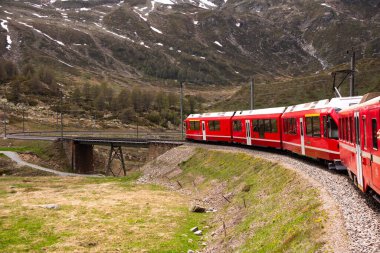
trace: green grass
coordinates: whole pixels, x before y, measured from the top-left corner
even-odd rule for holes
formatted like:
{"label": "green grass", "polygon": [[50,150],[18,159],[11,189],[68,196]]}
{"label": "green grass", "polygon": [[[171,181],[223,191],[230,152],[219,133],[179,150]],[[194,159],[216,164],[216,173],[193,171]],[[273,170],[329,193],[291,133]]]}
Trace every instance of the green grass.
{"label": "green grass", "polygon": [[[10,177],[5,180],[0,179],[0,201],[3,205],[0,211],[0,252],[38,252],[42,251],[65,252],[79,251],[86,252],[93,250],[97,252],[109,252],[118,249],[124,252],[185,252],[189,249],[199,248],[201,238],[190,232],[190,227],[204,225],[209,215],[188,212],[188,199],[180,194],[167,190],[160,186],[135,184],[135,180],[141,173],[132,173],[128,178],[61,178],[57,177],[23,178]],[[57,202],[61,207],[56,210],[49,210],[37,206],[44,204]],[[18,194],[8,194],[10,186]]]}
{"label": "green grass", "polygon": [[9,251],[16,252],[39,251],[45,247],[49,246],[53,244],[58,241],[59,237],[53,230],[45,226],[44,219],[21,215],[22,214],[15,214],[9,219],[5,219],[2,217],[0,217],[0,251],[5,252]]}
{"label": "green grass", "polygon": [[41,157],[43,157],[47,158],[47,154],[48,152],[51,148],[51,144],[50,142],[38,141],[31,141],[11,140],[0,140],[0,151],[4,151],[23,152],[32,152]]}
{"label": "green grass", "polygon": [[[201,150],[189,160],[181,165],[184,173],[177,178],[184,184],[190,185],[195,178],[203,176],[204,180],[198,187],[205,190],[209,188],[213,180],[227,183],[226,191],[230,192],[243,186],[250,185],[250,192],[237,191],[231,200],[233,206],[243,206],[243,197],[247,204],[247,208],[243,208],[237,216],[242,220],[233,228],[233,232],[228,234],[226,241],[234,239],[241,238],[244,242],[237,251],[242,252],[315,252],[324,245],[319,239],[322,233],[325,214],[320,209],[321,204],[318,197],[318,193],[315,189],[307,187],[298,177],[295,173],[276,164],[241,153],[230,153]],[[228,215],[228,206],[222,212]],[[234,219],[233,216],[227,219]]]}

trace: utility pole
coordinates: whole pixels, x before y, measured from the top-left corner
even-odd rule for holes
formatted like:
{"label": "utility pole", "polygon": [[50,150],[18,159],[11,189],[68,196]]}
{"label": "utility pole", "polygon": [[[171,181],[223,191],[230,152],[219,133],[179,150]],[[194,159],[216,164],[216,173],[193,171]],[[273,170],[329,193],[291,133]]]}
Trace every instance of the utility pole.
{"label": "utility pole", "polygon": [[180,121],[181,127],[181,140],[183,140],[184,131],[183,126],[183,84],[184,83],[180,82],[180,113],[181,123]]}
{"label": "utility pole", "polygon": [[254,108],[254,79],[255,78],[251,77],[250,84],[250,110],[253,110]]}
{"label": "utility pole", "polygon": [[23,105],[22,116],[22,132],[25,133],[25,105]]}
{"label": "utility pole", "polygon": [[5,101],[3,107],[4,113],[3,117],[4,127],[4,139],[7,138],[7,118],[6,107],[6,103]]}
{"label": "utility pole", "polygon": [[346,53],[352,53],[351,58],[351,68],[350,85],[350,96],[355,96],[355,52],[353,47],[350,52],[350,50],[346,51],[348,52]]}
{"label": "utility pole", "polygon": [[8,138],[7,137],[7,121],[6,102],[7,98],[6,97],[6,85],[4,88],[4,100],[5,98],[3,107],[4,113],[3,118],[4,122],[3,120],[4,124],[4,139]]}
{"label": "utility pole", "polygon": [[[61,140],[63,144],[63,94],[63,89],[62,84],[58,83],[57,89],[60,96],[60,126],[60,130]],[[57,111],[57,128],[58,126],[58,109]]]}
{"label": "utility pole", "polygon": [[60,116],[61,130],[60,128],[61,132],[61,141],[63,141],[63,107],[62,109],[63,105],[63,93],[61,89],[60,104]]}
{"label": "utility pole", "polygon": [[136,113],[136,132],[137,140],[139,137],[139,119]]}

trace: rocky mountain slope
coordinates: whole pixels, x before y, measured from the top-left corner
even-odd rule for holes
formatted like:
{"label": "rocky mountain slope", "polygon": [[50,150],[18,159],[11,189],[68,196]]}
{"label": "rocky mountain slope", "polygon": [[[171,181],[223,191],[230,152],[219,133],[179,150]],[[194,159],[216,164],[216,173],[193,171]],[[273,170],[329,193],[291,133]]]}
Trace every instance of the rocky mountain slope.
{"label": "rocky mountain slope", "polygon": [[380,0],[319,0],[313,1],[291,0],[149,0],[47,0],[9,1],[5,0],[0,2],[0,56],[18,63],[21,67],[27,63],[49,65],[62,75],[80,76],[89,73],[103,77],[109,76],[124,83],[145,79],[151,80],[164,79],[182,80],[195,83],[239,83],[252,75],[265,79],[283,76],[295,76],[318,71],[343,62],[347,61],[346,50],[354,47],[358,52],[359,58],[375,58],[380,56]]}

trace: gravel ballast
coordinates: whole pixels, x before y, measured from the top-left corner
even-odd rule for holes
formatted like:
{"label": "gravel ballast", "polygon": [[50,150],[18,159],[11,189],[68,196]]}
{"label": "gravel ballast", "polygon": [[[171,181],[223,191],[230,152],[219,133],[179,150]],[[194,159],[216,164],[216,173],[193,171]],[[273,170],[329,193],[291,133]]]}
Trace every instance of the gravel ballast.
{"label": "gravel ballast", "polygon": [[[360,192],[350,181],[346,173],[340,173],[329,170],[322,165],[306,159],[289,156],[282,152],[258,150],[229,146],[222,146],[194,143],[184,145],[200,147],[209,149],[222,150],[247,153],[258,157],[282,164],[286,167],[291,168],[312,181],[316,181],[321,189],[321,195],[324,195],[328,199],[332,199],[338,210],[338,216],[342,217],[345,230],[347,231],[349,248],[345,250],[352,252],[380,252],[380,205],[374,201],[371,197]],[[345,241],[337,236],[333,241],[338,244],[339,240]],[[334,233],[334,226],[331,231]],[[341,247],[340,244],[337,248]]]}

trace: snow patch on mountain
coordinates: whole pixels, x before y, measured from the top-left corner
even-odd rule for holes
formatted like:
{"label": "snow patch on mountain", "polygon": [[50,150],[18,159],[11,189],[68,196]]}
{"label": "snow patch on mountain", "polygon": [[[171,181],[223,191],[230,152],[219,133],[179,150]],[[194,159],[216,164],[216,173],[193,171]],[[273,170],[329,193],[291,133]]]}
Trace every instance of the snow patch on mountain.
{"label": "snow patch on mountain", "polygon": [[158,29],[152,26],[150,26],[151,29],[157,33],[162,34],[163,34],[162,31],[161,31]]}
{"label": "snow patch on mountain", "polygon": [[143,17],[143,15],[138,12],[139,11],[133,10],[138,16],[146,22],[147,22],[147,18]]}
{"label": "snow patch on mountain", "polygon": [[212,42],[220,47],[224,47],[223,46],[220,42],[216,41]]}
{"label": "snow patch on mountain", "polygon": [[324,70],[325,69],[329,66],[328,65],[327,61],[323,60],[322,58],[318,57],[316,49],[313,47],[312,43],[309,43],[309,44],[303,41],[304,42],[299,42],[300,45],[303,50],[307,53],[313,57],[318,60]]}
{"label": "snow patch on mountain", "polygon": [[1,24],[0,24],[2,28],[6,30],[8,34],[7,35],[6,40],[7,38],[7,44],[6,48],[7,50],[11,50],[11,46],[12,42],[9,32],[8,25],[8,21],[6,20],[1,19]]}
{"label": "snow patch on mountain", "polygon": [[325,3],[321,3],[321,5],[329,8],[331,8],[333,7]]}
{"label": "snow patch on mountain", "polygon": [[58,61],[67,66],[70,67],[74,68],[75,67],[61,60],[58,60]]}
{"label": "snow patch on mountain", "polygon": [[30,25],[23,22],[18,22],[18,23],[30,28],[31,28],[38,33],[39,33],[51,40],[62,46],[66,45],[62,42],[58,40],[53,39],[52,37],[46,34]]}
{"label": "snow patch on mountain", "polygon": [[40,15],[36,13],[33,13],[31,14],[39,18],[46,18],[49,16],[46,16]]}

